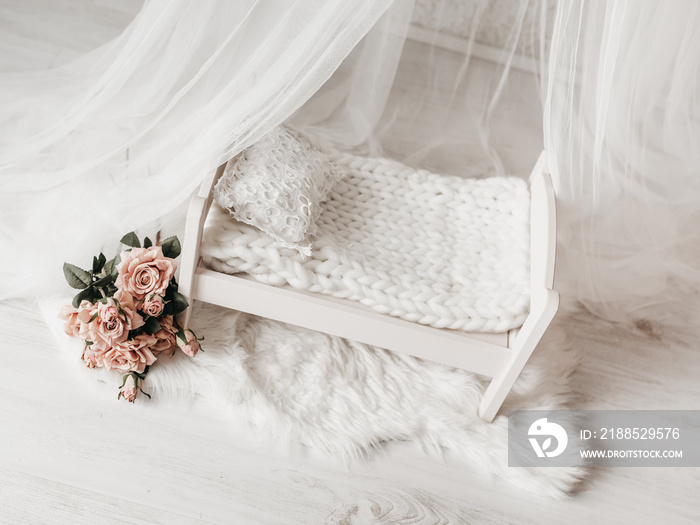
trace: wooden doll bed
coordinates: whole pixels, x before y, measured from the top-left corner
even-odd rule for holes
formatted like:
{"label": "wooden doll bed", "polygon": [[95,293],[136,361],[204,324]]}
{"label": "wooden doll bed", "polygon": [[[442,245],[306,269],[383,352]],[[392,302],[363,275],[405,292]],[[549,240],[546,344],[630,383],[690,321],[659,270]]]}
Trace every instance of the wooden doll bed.
{"label": "wooden doll bed", "polygon": [[265,284],[244,273],[232,274],[214,270],[202,263],[201,250],[204,228],[213,200],[213,188],[224,172],[226,165],[220,166],[212,176],[205,180],[190,205],[184,238],[180,277],[180,291],[190,299],[199,300],[315,330],[471,371],[492,378],[480,402],[479,415],[485,421],[492,421],[519,374],[556,313],[559,301],[558,293],[553,290],[556,226],[554,193],[544,151],[536,163],[529,180],[529,269],[529,309],[524,313],[522,323],[500,332],[472,332],[424,325],[379,312],[357,301],[316,293],[286,285]]}

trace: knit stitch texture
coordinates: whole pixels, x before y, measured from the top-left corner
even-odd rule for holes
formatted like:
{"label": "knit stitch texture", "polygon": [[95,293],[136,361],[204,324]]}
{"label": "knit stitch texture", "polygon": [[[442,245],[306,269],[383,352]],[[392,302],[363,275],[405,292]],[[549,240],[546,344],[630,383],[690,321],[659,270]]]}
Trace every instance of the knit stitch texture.
{"label": "knit stitch texture", "polygon": [[477,179],[440,175],[413,169],[385,158],[367,158],[336,152],[330,159],[345,170],[347,175],[334,186],[322,208],[313,242],[313,255],[308,259],[292,249],[284,248],[256,228],[236,221],[215,206],[210,212],[201,249],[204,263],[214,270],[226,273],[248,273],[261,282],[277,286],[290,285],[295,288],[358,301],[377,311],[426,325],[475,332],[501,332],[521,326],[529,310],[529,191],[525,181],[515,177],[492,177]]}

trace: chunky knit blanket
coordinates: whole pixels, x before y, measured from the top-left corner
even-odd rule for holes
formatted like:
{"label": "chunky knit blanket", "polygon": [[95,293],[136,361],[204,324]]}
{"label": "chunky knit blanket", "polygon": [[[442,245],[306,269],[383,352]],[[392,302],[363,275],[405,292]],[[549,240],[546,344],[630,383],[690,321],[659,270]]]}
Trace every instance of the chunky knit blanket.
{"label": "chunky knit blanket", "polygon": [[385,158],[365,158],[343,153],[334,153],[331,160],[348,173],[333,188],[318,220],[312,255],[306,258],[295,250],[282,247],[256,228],[236,221],[215,205],[208,218],[201,250],[204,263],[220,273],[248,273],[258,281],[278,286],[289,285],[295,288],[358,301],[378,311],[411,321],[436,327],[476,332],[500,332],[521,326],[529,309],[529,193],[526,181],[513,177],[492,177],[476,179],[439,175],[423,170],[416,170]]}

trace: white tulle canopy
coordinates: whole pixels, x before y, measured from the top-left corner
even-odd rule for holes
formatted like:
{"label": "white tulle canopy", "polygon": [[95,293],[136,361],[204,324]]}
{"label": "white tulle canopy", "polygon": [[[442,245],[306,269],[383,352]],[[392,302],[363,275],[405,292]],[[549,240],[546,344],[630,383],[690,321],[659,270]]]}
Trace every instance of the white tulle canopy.
{"label": "white tulle canopy", "polygon": [[0,76],[0,298],[43,294],[63,290],[62,261],[86,262],[103,247],[115,247],[121,235],[133,229],[164,227],[206,174],[284,121],[339,148],[388,157],[436,171],[477,177],[505,173],[526,176],[542,148],[546,149],[555,179],[561,223],[557,279],[567,294],[611,317],[630,313],[635,306],[659,303],[669,278],[697,290],[700,278],[694,264],[698,250],[697,216],[700,211],[700,98],[698,94],[700,59],[700,5],[692,0],[602,1],[574,0],[295,0],[148,0],[120,37],[62,67]]}
{"label": "white tulle canopy", "polygon": [[700,3],[692,1],[619,1],[561,3],[556,17],[549,66],[550,77],[544,121],[545,143],[556,177],[559,207],[566,226],[560,233],[562,278],[571,285],[571,293],[602,314],[621,319],[638,309],[668,300],[667,286],[672,281],[677,289],[697,293],[700,283],[698,271],[700,191]]}

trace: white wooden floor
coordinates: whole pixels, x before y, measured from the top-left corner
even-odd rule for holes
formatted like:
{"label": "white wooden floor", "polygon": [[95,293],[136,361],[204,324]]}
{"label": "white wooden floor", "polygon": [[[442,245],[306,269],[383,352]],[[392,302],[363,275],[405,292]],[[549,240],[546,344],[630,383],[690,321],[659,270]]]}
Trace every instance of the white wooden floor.
{"label": "white wooden floor", "polygon": [[[73,367],[57,349],[37,307],[27,300],[0,301],[0,524],[218,523],[293,524],[320,523],[352,524],[373,523],[621,523],[700,523],[700,469],[599,469],[572,499],[560,503],[538,498],[465,469],[427,458],[408,443],[388,446],[388,452],[347,468],[335,461],[309,452],[273,446],[228,425],[219,408],[200,401],[185,405],[162,399],[130,406],[125,403],[92,398],[82,383],[72,381]],[[578,409],[700,409],[700,327],[688,323],[685,330],[671,330],[653,321],[641,320],[631,327],[615,326],[579,310],[564,317],[569,333],[585,358],[574,381]],[[115,35],[131,18],[140,0],[0,0],[0,69],[17,70],[60,62]],[[698,300],[683,308],[689,319],[698,318]]]}

